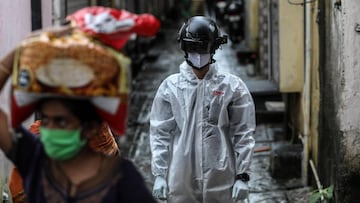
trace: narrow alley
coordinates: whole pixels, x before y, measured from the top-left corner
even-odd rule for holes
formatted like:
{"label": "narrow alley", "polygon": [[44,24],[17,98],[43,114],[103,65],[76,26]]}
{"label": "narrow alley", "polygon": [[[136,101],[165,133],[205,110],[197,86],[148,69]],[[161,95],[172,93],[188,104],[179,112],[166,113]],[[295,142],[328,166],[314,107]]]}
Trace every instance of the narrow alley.
{"label": "narrow alley", "polygon": [[[12,108],[15,103],[12,99],[16,96],[12,88],[20,83],[20,57],[11,51],[34,30],[64,25],[76,25],[67,18],[76,11],[89,7],[112,9],[133,15],[116,16],[109,12],[92,14],[80,19],[91,21],[83,25],[98,31],[92,36],[104,43],[111,34],[125,41],[109,55],[116,55],[120,51],[131,59],[132,65],[131,92],[126,75],[117,58],[108,70],[115,70],[110,76],[112,84],[103,83],[109,92],[90,91],[90,99],[108,97],[110,92],[121,99],[130,98],[129,116],[127,122],[123,113],[127,112],[127,103],[118,109],[122,117],[111,121],[117,127],[121,124],[124,136],[112,138],[110,130],[106,131],[117,156],[118,146],[123,156],[133,161],[145,179],[146,185],[151,193],[155,180],[151,170],[151,154],[149,136],[150,110],[158,87],[167,76],[179,72],[179,66],[185,59],[177,41],[178,31],[184,21],[197,14],[211,17],[220,26],[222,33],[228,35],[228,43],[221,45],[214,56],[220,70],[240,77],[246,84],[254,101],[256,118],[255,149],[250,167],[249,196],[245,203],[358,203],[360,198],[360,91],[360,1],[331,0],[327,1],[313,0],[131,0],[14,0],[0,2],[0,84],[4,84],[0,96],[1,114],[0,171],[0,203],[10,203],[9,179],[15,167],[2,152],[13,148],[11,136],[20,123],[25,127],[29,127],[36,117],[34,110],[25,113],[33,113],[25,122],[23,118],[9,129],[4,123],[12,124],[12,117],[23,116],[23,112],[15,113]],[[33,69],[42,68],[38,73],[29,73],[21,79],[33,80],[35,95],[39,84],[51,91],[55,89],[72,96],[98,82],[92,69],[77,74],[89,76],[87,83],[72,88],[68,78],[75,69],[66,69],[70,75],[62,75],[66,82],[55,84],[43,75],[47,61],[44,66],[37,65]],[[40,167],[34,177],[40,179],[48,167],[30,162],[23,167]],[[152,26],[144,26],[139,19],[140,14],[151,14],[144,18],[151,17]],[[99,162],[87,162],[84,157],[83,162],[92,165],[84,170],[92,179],[92,171]],[[23,105],[33,102],[37,101],[34,96],[24,98]],[[138,22],[143,33],[147,38],[134,31]],[[18,181],[21,197],[25,197],[22,182]],[[41,190],[31,193],[34,188],[30,187],[31,194],[42,194],[44,188],[39,186]],[[83,59],[94,59],[91,57],[78,57],[75,61]],[[216,43],[216,47],[223,42],[221,36]],[[62,168],[56,166],[51,173]],[[76,163],[73,167],[86,165]],[[71,62],[75,58],[67,55]],[[30,56],[29,63],[36,57]],[[94,58],[96,63],[100,64],[98,58]],[[40,91],[39,99],[45,93]],[[73,173],[76,180],[79,173]],[[24,148],[13,147],[20,151]],[[64,45],[62,40],[58,45]],[[104,27],[98,28],[103,23]]]}
{"label": "narrow alley", "polygon": [[[144,66],[137,75],[133,83],[133,90],[131,100],[131,108],[129,122],[129,127],[127,135],[120,140],[120,148],[125,155],[135,162],[138,167],[144,175],[149,188],[152,189],[154,178],[151,172],[150,165],[151,155],[149,141],[149,114],[153,98],[158,87],[163,79],[168,75],[179,71],[178,66],[184,59],[183,54],[177,42],[177,30],[181,24],[175,22],[164,25],[160,35],[150,52],[150,55],[158,55],[157,59],[152,59],[145,62]],[[282,203],[307,202],[312,189],[303,185],[301,181],[300,177],[292,177],[288,175],[285,179],[277,179],[272,177],[270,162],[272,151],[287,144],[282,121],[277,121],[273,122],[268,120],[258,124],[254,137],[256,140],[256,145],[254,157],[251,167],[251,179],[249,183],[250,189],[249,201],[252,203]],[[261,86],[263,82],[261,78],[249,76],[246,72],[246,67],[240,64],[230,42],[217,51],[214,58],[219,63],[219,67],[240,77],[246,82],[251,83],[253,91],[257,91],[255,87]],[[282,172],[286,171],[288,166],[282,166]]]}

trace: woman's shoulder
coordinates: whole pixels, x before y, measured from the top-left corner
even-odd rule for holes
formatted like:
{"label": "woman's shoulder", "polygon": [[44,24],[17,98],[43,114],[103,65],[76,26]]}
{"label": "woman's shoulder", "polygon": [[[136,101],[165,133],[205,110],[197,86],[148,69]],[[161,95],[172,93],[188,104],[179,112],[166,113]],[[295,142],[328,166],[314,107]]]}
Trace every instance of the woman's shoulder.
{"label": "woman's shoulder", "polygon": [[22,126],[21,126],[14,130],[13,133],[13,144],[12,148],[8,154],[7,153],[7,157],[15,163],[17,158],[18,159],[22,158],[27,159],[26,157],[30,157],[34,158],[35,156],[39,156],[41,155],[41,151],[42,145],[41,145],[39,137],[35,134]]}
{"label": "woman's shoulder", "polygon": [[122,171],[123,174],[122,175],[123,178],[135,177],[142,178],[142,176],[141,174],[133,162],[127,158],[121,157],[119,158],[120,168],[121,166],[120,171]]}
{"label": "woman's shoulder", "polygon": [[132,161],[126,158],[121,157],[120,159],[119,157],[119,167],[120,165],[119,173],[121,173],[121,177],[118,182],[117,185],[118,194],[124,202],[147,202],[152,203],[152,202],[156,203],[147,186],[142,174],[140,172]]}

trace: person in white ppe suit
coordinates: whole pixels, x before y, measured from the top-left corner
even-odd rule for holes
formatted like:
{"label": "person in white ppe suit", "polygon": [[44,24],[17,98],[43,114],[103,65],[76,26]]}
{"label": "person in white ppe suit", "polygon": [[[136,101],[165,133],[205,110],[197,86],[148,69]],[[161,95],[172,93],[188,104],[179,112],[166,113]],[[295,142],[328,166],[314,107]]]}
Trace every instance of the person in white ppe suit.
{"label": "person in white ppe suit", "polygon": [[253,100],[245,84],[239,77],[218,71],[213,55],[220,45],[227,43],[227,36],[220,36],[220,30],[213,20],[204,16],[194,16],[182,25],[178,33],[180,46],[185,54],[185,60],[180,66],[180,72],[167,77],[159,87],[154,99],[150,116],[150,142],[152,154],[152,173],[156,177],[153,188],[153,195],[159,199],[167,199],[167,203],[193,203],[197,202],[216,203],[226,203],[247,198],[248,194],[249,168],[253,153],[255,142],[252,136],[255,129],[255,111]]}

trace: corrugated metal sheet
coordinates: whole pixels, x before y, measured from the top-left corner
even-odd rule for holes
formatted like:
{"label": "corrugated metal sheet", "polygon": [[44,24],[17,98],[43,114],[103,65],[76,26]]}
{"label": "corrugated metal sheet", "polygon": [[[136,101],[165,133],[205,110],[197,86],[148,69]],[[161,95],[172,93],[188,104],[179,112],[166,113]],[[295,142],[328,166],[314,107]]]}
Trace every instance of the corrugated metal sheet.
{"label": "corrugated metal sheet", "polygon": [[112,0],[97,0],[97,5],[102,6],[109,7],[113,7],[114,5],[114,1]]}
{"label": "corrugated metal sheet", "polygon": [[70,14],[82,8],[86,7],[90,5],[90,1],[88,0],[67,0],[67,14]]}
{"label": "corrugated metal sheet", "polygon": [[144,13],[149,13],[153,14],[157,16],[161,16],[169,12],[172,7],[175,6],[175,0],[122,0],[121,3],[122,9],[125,9],[131,12],[139,14]]}

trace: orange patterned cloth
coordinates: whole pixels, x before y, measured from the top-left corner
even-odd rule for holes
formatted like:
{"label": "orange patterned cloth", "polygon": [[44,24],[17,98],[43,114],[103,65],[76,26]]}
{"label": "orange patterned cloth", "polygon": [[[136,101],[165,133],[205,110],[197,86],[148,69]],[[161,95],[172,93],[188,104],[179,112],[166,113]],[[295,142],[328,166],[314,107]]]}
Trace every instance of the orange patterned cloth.
{"label": "orange patterned cloth", "polygon": [[9,186],[11,194],[13,201],[13,203],[21,203],[25,202],[25,194],[23,188],[23,182],[19,172],[17,168],[15,167],[14,167],[11,173],[9,182]]}
{"label": "orange patterned cloth", "polygon": [[[101,126],[99,136],[94,136],[88,141],[88,145],[92,150],[96,152],[101,153],[106,156],[110,156],[115,155],[119,152],[117,144],[111,131],[107,123],[103,122]],[[13,199],[13,203],[25,203],[25,194],[23,188],[23,182],[18,170],[15,166],[11,172],[9,184],[11,194]],[[37,120],[32,124],[30,126],[28,130],[37,135],[41,134],[40,133],[40,127],[41,121]]]}
{"label": "orange patterned cloth", "polygon": [[30,125],[29,130],[31,132],[37,135],[41,134],[40,133],[40,126],[41,122],[40,120],[36,120],[33,124]]}
{"label": "orange patterned cloth", "polygon": [[119,152],[117,144],[108,124],[105,122],[103,122],[100,128],[100,132],[98,136],[94,136],[88,140],[88,145],[93,151],[104,154],[104,155],[109,156],[115,155]]}

